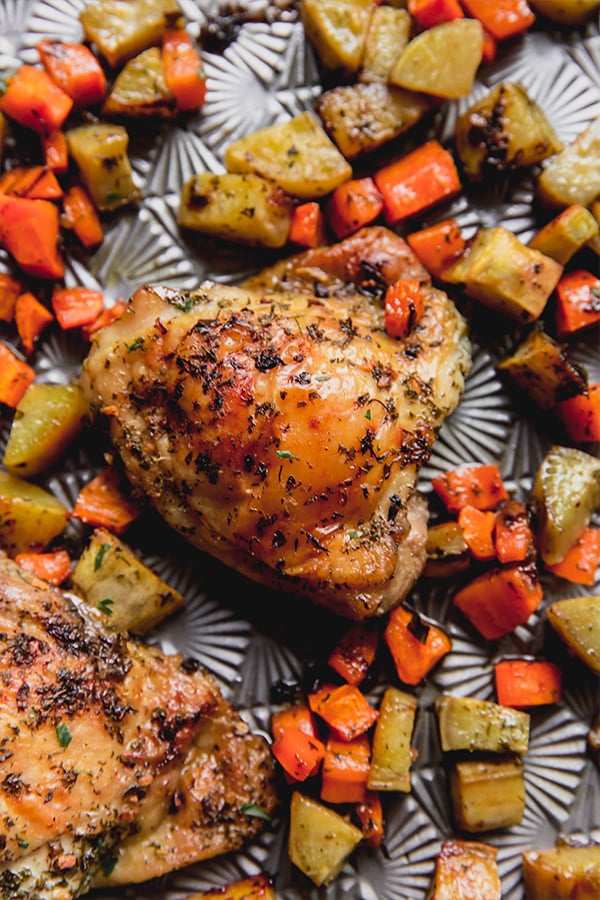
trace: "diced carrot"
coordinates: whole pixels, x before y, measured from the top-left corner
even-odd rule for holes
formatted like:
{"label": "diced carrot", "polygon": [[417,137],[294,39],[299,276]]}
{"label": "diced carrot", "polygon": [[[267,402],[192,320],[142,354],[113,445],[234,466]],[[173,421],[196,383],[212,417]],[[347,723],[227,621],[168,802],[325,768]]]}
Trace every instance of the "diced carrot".
{"label": "diced carrot", "polygon": [[141,510],[137,505],[127,498],[122,489],[118,473],[111,467],[107,467],[82,488],[77,498],[71,516],[87,524],[97,527],[104,527],[118,535],[122,534],[140,514]]}
{"label": "diced carrot", "polygon": [[497,40],[502,40],[513,36],[529,28],[535,21],[535,15],[525,0],[476,0],[461,0],[463,6],[469,15],[479,20],[486,30]]}
{"label": "diced carrot", "polygon": [[514,659],[506,659],[496,664],[494,668],[496,691],[498,703],[504,706],[519,708],[557,703],[561,700],[562,690],[562,677],[559,669],[553,662],[538,660]]}
{"label": "diced carrot", "polygon": [[88,249],[98,246],[103,241],[104,235],[103,227],[94,203],[85,189],[79,185],[73,185],[65,194],[63,202],[63,215],[60,220],[63,227],[72,228],[81,243]]}
{"label": "diced carrot", "polygon": [[382,197],[372,178],[368,177],[353,179],[337,187],[333,192],[325,207],[325,213],[328,223],[338,239],[344,238],[373,222],[379,215],[384,207]]}
{"label": "diced carrot", "polygon": [[27,389],[36,376],[32,368],[16,356],[6,344],[0,342],[0,402],[14,409],[18,404]]}
{"label": "diced carrot", "polygon": [[431,140],[397,161],[375,172],[374,181],[382,196],[387,223],[394,224],[451,197],[460,191],[461,184],[453,157],[438,141]]}
{"label": "diced carrot", "polygon": [[434,278],[441,278],[444,270],[461,255],[465,248],[465,242],[458,222],[454,219],[447,219],[435,225],[407,235],[406,240],[421,262]]}
{"label": "diced carrot", "polygon": [[43,135],[48,135],[61,128],[72,108],[73,101],[52,79],[45,70],[28,65],[23,65],[8,80],[8,86],[0,101],[0,110],[18,123]]}
{"label": "diced carrot", "polygon": [[453,601],[485,639],[492,640],[505,636],[524,623],[540,604],[543,594],[535,565],[529,564],[495,569],[484,573],[456,592]]}
{"label": "diced carrot", "polygon": [[52,313],[30,292],[25,292],[18,297],[15,308],[15,321],[24,352],[29,355],[34,351],[36,342],[45,328],[54,320]]}
{"label": "diced carrot", "polygon": [[561,561],[546,567],[550,572],[573,583],[590,586],[594,584],[597,570],[600,562],[600,530],[588,526],[583,532]]}
{"label": "diced carrot", "polygon": [[70,43],[59,40],[44,39],[36,45],[42,62],[51,79],[80,107],[86,107],[102,102],[106,96],[106,78],[100,63],[88,47],[79,43]]}
{"label": "diced carrot", "polygon": [[96,332],[120,318],[125,309],[127,304],[124,300],[118,300],[110,307],[105,307],[95,320],[88,325],[82,326],[81,331],[83,336],[86,340],[90,340]]}
{"label": "diced carrot", "polygon": [[104,299],[101,292],[80,286],[69,288],[55,288],[53,292],[51,302],[58,322],[61,328],[66,330],[88,325],[97,320],[104,308]]}
{"label": "diced carrot", "polygon": [[315,201],[309,201],[296,207],[293,212],[289,238],[291,242],[303,247],[314,248],[326,244],[326,237],[324,217],[320,205]]}
{"label": "diced carrot", "polygon": [[306,703],[297,703],[287,708],[274,713],[271,720],[271,730],[274,740],[277,740],[285,730],[292,728],[299,730],[311,737],[317,737],[312,712]]}
{"label": "diced carrot", "polygon": [[274,742],[272,749],[273,754],[288,775],[296,781],[304,781],[317,772],[325,753],[324,745],[320,740],[296,728],[286,728]]}
{"label": "diced carrot", "polygon": [[425,309],[425,300],[421,282],[415,279],[400,279],[389,286],[386,291],[384,303],[384,311],[385,331],[391,337],[397,339],[404,339],[412,332],[422,317]]}
{"label": "diced carrot", "polygon": [[379,639],[378,632],[375,628],[361,623],[351,626],[331,653],[327,663],[348,683],[357,686],[363,681],[375,659]]}
{"label": "diced carrot", "polygon": [[420,27],[424,29],[428,29],[435,26],[455,19],[464,17],[464,13],[458,1],[459,0],[408,0],[408,10]]}
{"label": "diced carrot", "polygon": [[496,554],[500,562],[504,564],[524,561],[535,554],[535,539],[531,528],[528,510],[524,504],[513,500],[509,500],[501,505],[495,514],[494,546]]}
{"label": "diced carrot", "polygon": [[588,385],[588,394],[579,394],[557,404],[555,410],[565,429],[570,440],[581,443],[600,441],[600,383]]}
{"label": "diced carrot", "polygon": [[489,560],[494,558],[496,554],[493,537],[496,518],[494,511],[484,511],[472,506],[466,506],[459,510],[458,523],[462,530],[464,538],[473,557],[480,560]]}
{"label": "diced carrot", "polygon": [[22,553],[15,556],[15,561],[21,568],[32,572],[52,585],[59,586],[67,579],[71,571],[71,558],[65,549],[51,552],[39,553]]}
{"label": "diced carrot", "polygon": [[384,829],[383,820],[383,812],[381,798],[378,792],[367,790],[365,794],[365,798],[356,805],[356,814],[361,826],[365,842],[370,848],[375,849],[381,846],[383,838]]}
{"label": "diced carrot", "polygon": [[365,801],[370,765],[370,744],[367,735],[362,735],[350,741],[342,741],[331,737],[326,742],[322,773],[321,797],[325,802],[336,803],[359,803]]}
{"label": "diced carrot", "polygon": [[483,33],[482,62],[483,64],[488,65],[494,61],[496,57],[498,46],[496,40],[488,30],[484,28]]}
{"label": "diced carrot", "polygon": [[308,697],[310,708],[326,722],[338,738],[346,741],[350,741],[367,731],[377,719],[379,715],[378,711],[373,708],[358,688],[352,685],[346,684],[338,687],[327,686],[316,692],[312,693]]}
{"label": "diced carrot", "polygon": [[563,275],[556,286],[557,303],[556,308],[556,326],[558,338],[562,340],[580,332],[584,329],[600,323],[600,278],[586,270],[579,269]]}
{"label": "diced carrot", "polygon": [[14,318],[15,307],[17,298],[23,291],[23,286],[17,279],[4,273],[0,273],[0,320],[7,322],[12,322]]}
{"label": "diced carrot", "polygon": [[54,200],[62,198],[63,191],[53,171],[46,166],[37,165],[28,167],[17,167],[4,174],[0,179],[0,193],[35,199]]}
{"label": "diced carrot", "polygon": [[64,274],[64,262],[58,249],[59,231],[59,213],[55,205],[50,201],[0,195],[0,241],[25,273],[37,278],[60,279]]}
{"label": "diced carrot", "polygon": [[67,141],[65,133],[59,129],[46,136],[42,136],[42,147],[45,163],[48,167],[59,174],[67,172],[69,158]]}
{"label": "diced carrot", "polygon": [[384,637],[394,662],[398,676],[404,684],[413,685],[419,684],[443,656],[451,650],[451,641],[443,630],[432,623],[426,621],[415,611],[399,606],[390,612],[388,622],[384,632]]}
{"label": "diced carrot", "polygon": [[203,105],[206,95],[206,78],[204,73],[201,59],[188,34],[183,30],[170,30],[164,34],[162,44],[162,58],[166,85],[175,97],[178,110],[189,111],[197,109]]}
{"label": "diced carrot", "polygon": [[498,467],[494,465],[475,466],[463,467],[451,470],[440,476],[435,476],[431,481],[432,486],[450,513],[458,513],[462,507],[469,505],[481,510],[492,510],[498,507],[500,503],[509,498]]}

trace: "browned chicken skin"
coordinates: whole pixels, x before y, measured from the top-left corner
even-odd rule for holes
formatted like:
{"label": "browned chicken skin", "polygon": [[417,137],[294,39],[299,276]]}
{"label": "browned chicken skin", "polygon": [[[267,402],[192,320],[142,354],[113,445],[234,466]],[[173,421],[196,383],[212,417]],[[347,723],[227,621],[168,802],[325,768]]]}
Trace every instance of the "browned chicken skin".
{"label": "browned chicken skin", "polygon": [[259,582],[309,597],[343,615],[357,619],[386,611],[405,596],[422,570],[425,554],[426,510],[415,489],[419,468],[426,461],[442,420],[458,404],[470,358],[464,322],[447,296],[425,283],[426,311],[413,333],[402,342],[385,334],[380,291],[397,277],[428,277],[403,240],[385,229],[367,229],[337,246],[300,254],[236,289],[208,282],[192,293],[149,287],[138,290],[120,320],[100,333],[84,365],[83,386],[92,405],[109,416],[111,436],[134,487],[191,543]]}
{"label": "browned chicken skin", "polygon": [[169,656],[105,630],[96,613],[71,596],[24,573],[9,560],[0,560],[0,862],[0,897],[16,900],[67,900],[86,892],[93,884],[143,881],[187,864],[234,849],[259,831],[260,819],[243,814],[243,805],[253,802],[269,813],[274,806],[270,752],[265,742],[251,734],[206,673],[189,669],[178,656]]}

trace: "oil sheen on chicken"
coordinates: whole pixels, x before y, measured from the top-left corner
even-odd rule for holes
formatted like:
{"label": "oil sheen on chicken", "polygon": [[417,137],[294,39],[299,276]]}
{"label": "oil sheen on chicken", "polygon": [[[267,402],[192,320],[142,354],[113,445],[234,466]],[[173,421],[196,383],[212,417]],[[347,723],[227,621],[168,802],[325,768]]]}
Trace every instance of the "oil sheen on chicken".
{"label": "oil sheen on chicken", "polygon": [[[191,293],[153,286],[137,290],[120,320],[100,332],[85,363],[82,382],[91,406],[108,417],[111,436],[134,488],[153,503],[168,523],[191,543],[256,581],[306,597],[354,620],[381,613],[400,602],[420,574],[425,558],[426,506],[415,490],[419,469],[428,458],[441,423],[459,402],[470,357],[464,320],[446,294],[427,283],[429,278],[402,239],[383,228],[367,229],[336,246],[302,253],[236,288],[207,282]],[[406,340],[394,340],[385,333],[381,291],[400,276],[422,280],[426,300],[423,318]]]}
{"label": "oil sheen on chicken", "polygon": [[8,559],[0,559],[0,663],[3,684],[0,693],[0,896],[6,900],[72,900],[97,885],[145,881],[185,865],[236,848],[259,831],[261,819],[244,813],[245,804],[256,804],[268,814],[275,806],[270,752],[265,741],[249,733],[246,724],[224,700],[212,678],[174,655],[170,656],[105,630],[96,612],[77,599],[23,572]]}

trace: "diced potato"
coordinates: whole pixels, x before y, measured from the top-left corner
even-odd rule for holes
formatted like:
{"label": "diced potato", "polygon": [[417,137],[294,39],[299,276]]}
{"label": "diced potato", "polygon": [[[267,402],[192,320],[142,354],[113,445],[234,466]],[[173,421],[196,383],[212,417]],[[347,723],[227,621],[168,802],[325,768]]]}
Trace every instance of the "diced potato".
{"label": "diced potato", "polygon": [[436,858],[436,867],[431,887],[426,900],[455,900],[469,897],[490,900],[501,900],[501,884],[496,860],[497,852],[496,848],[484,843],[472,841],[447,840],[442,843],[440,851]]}
{"label": "diced potato", "polygon": [[417,706],[416,700],[413,696],[390,685],[385,691],[380,707],[380,712],[374,733],[372,754],[368,786],[372,790],[380,790],[409,792],[411,787],[410,774],[410,767],[413,760],[413,752],[411,742]]}
{"label": "diced potato", "polygon": [[559,153],[547,160],[537,181],[536,194],[541,201],[552,206],[566,207],[578,202],[587,207],[597,199],[600,194],[600,167],[597,162],[600,157],[600,117],[598,117],[570,144]]}
{"label": "diced potato", "polygon": [[167,86],[164,76],[164,70],[161,51],[156,46],[144,51],[126,63],[117,76],[102,109],[103,115],[110,116],[149,117],[172,118],[176,113],[176,102],[174,96]]}
{"label": "diced potato", "polygon": [[428,527],[426,549],[427,559],[423,573],[425,577],[438,578],[452,577],[467,570],[470,564],[471,555],[463,534],[463,530],[457,522],[443,522]]}
{"label": "diced potato", "polygon": [[578,596],[557,601],[548,607],[546,612],[549,623],[565,642],[569,650],[573,653],[595,672],[600,674],[600,596]]}
{"label": "diced potato", "polygon": [[499,757],[494,759],[456,762],[450,772],[450,791],[453,811],[456,824],[459,830],[473,833],[515,826],[521,822],[525,807],[525,786],[523,764],[519,757]]}
{"label": "diced potato", "polygon": [[230,173],[254,173],[275,182],[288,193],[304,199],[309,199],[323,196],[352,177],[352,169],[312,114],[306,111],[283,123],[276,124],[253,132],[228,146],[225,152],[225,166]]}
{"label": "diced potato", "polygon": [[136,634],[144,634],[150,631],[166,618],[184,606],[185,601],[183,596],[164,582],[143,563],[128,546],[106,529],[99,528],[94,531],[88,544],[74,567],[72,578],[75,587],[90,605],[100,609],[106,615],[106,623],[110,628],[121,631],[130,631]]}
{"label": "diced potato", "polygon": [[490,229],[480,228],[473,241],[459,259],[443,272],[442,279],[457,284],[463,284],[465,293],[488,307],[524,323],[532,322],[539,317],[562,274],[563,267],[554,260],[525,245],[513,234],[501,225]]}
{"label": "diced potato", "polygon": [[201,173],[189,179],[183,187],[177,219],[180,226],[222,239],[250,244],[255,246],[280,247],[287,243],[293,211],[293,203],[290,197],[277,185],[256,174],[223,174]]}
{"label": "diced potato", "polygon": [[82,390],[77,384],[64,385],[32,383],[17,406],[3,460],[5,467],[14,474],[27,478],[32,477],[52,467],[83,428],[88,409]]}
{"label": "diced potato", "polygon": [[436,702],[441,747],[444,752],[461,750],[524,754],[528,750],[530,717],[528,713],[488,701],[468,697],[448,696],[440,696]]}
{"label": "diced potato", "polygon": [[521,343],[513,354],[499,363],[498,369],[506,372],[513,380],[541,409],[548,410],[553,408],[560,402],[578,394],[584,393],[587,388],[587,378],[580,368],[569,359],[565,347],[557,342],[539,328],[535,328],[525,340]]}
{"label": "diced potato", "polygon": [[530,240],[529,245],[564,265],[586,244],[598,236],[600,232],[599,226],[591,212],[580,204],[573,204],[549,222]]}
{"label": "diced potato", "polygon": [[600,0],[531,0],[531,5],[533,9],[560,25],[572,25],[576,26],[585,24],[600,7]]}
{"label": "diced potato", "polygon": [[182,12],[176,0],[94,0],[84,7],[80,14],[80,20],[87,40],[95,44],[110,66],[116,68],[149,47],[159,44],[165,31],[183,23]]}
{"label": "diced potato", "polygon": [[536,533],[538,549],[544,562],[551,565],[560,562],[588,525],[592,514],[600,505],[600,461],[592,455],[578,449],[555,445],[548,451],[536,473],[532,493],[532,504],[536,525]]}
{"label": "diced potato", "polygon": [[531,167],[562,149],[562,145],[544,113],[535,101],[530,98],[525,88],[518,83],[504,82],[499,84],[458,118],[455,130],[455,145],[464,173],[473,181],[479,181],[520,168]]}
{"label": "diced potato", "polygon": [[600,895],[600,844],[584,847],[559,847],[537,850],[530,850],[522,853],[523,867],[523,877],[527,900],[573,900],[596,900]]}
{"label": "diced potato", "polygon": [[98,122],[93,124],[87,124],[70,129],[66,134],[70,154],[79,168],[81,179],[98,209],[104,211],[113,210],[140,199],[141,193],[133,182],[131,166],[127,152],[129,137],[125,128],[119,125]]}
{"label": "diced potato", "polygon": [[431,107],[431,102],[426,96],[374,81],[368,84],[355,84],[338,86],[322,94],[315,106],[326,130],[346,159],[353,159],[361,154],[372,152],[411,128],[420,120]]}
{"label": "diced potato", "polygon": [[408,43],[412,24],[411,17],[407,11],[402,9],[395,9],[390,6],[380,6],[373,9],[366,37],[362,67],[358,79],[363,82],[386,82],[393,65]]}
{"label": "diced potato", "polygon": [[212,890],[205,891],[188,896],[187,900],[277,900],[271,879],[263,875],[249,877]]}
{"label": "diced potato", "polygon": [[349,76],[357,71],[362,61],[366,37],[372,10],[374,5],[373,0],[303,0],[301,10],[305,33],[313,45],[320,60],[325,67],[334,70],[341,70],[342,74]]}
{"label": "diced potato", "polygon": [[459,18],[424,30],[410,41],[390,71],[389,79],[391,83],[409,90],[424,92],[431,95],[448,99],[456,99],[470,95],[475,76],[482,59],[483,45],[483,29],[480,22],[473,18]]}
{"label": "diced potato", "polygon": [[340,872],[347,858],[361,841],[363,836],[361,831],[336,812],[307,796],[295,791],[292,796],[290,807],[290,826],[288,851],[291,862],[318,886],[329,884]]}
{"label": "diced potato", "polygon": [[53,539],[63,532],[68,520],[68,511],[60,501],[45,489],[14,476],[8,472],[0,471],[0,547],[10,555],[14,556],[23,552],[44,550]]}

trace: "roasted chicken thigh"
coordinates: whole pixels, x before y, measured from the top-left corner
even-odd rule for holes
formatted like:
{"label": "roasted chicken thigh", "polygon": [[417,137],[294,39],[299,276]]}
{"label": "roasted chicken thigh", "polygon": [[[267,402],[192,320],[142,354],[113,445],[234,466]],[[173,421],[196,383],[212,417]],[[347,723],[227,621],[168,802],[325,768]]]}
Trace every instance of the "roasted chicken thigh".
{"label": "roasted chicken thigh", "polygon": [[[111,436],[131,483],[189,542],[259,582],[310,598],[354,620],[382,613],[402,600],[421,572],[425,557],[426,509],[415,488],[420,467],[427,460],[440,425],[459,401],[470,354],[464,321],[447,295],[426,283],[428,277],[403,240],[384,229],[372,229],[331,248],[302,254],[238,288],[207,282],[190,293],[152,286],[138,289],[120,320],[100,332],[84,365],[82,384],[91,404],[108,418]],[[381,290],[403,274],[424,281],[425,313],[407,340],[395,340],[385,333]]]}

